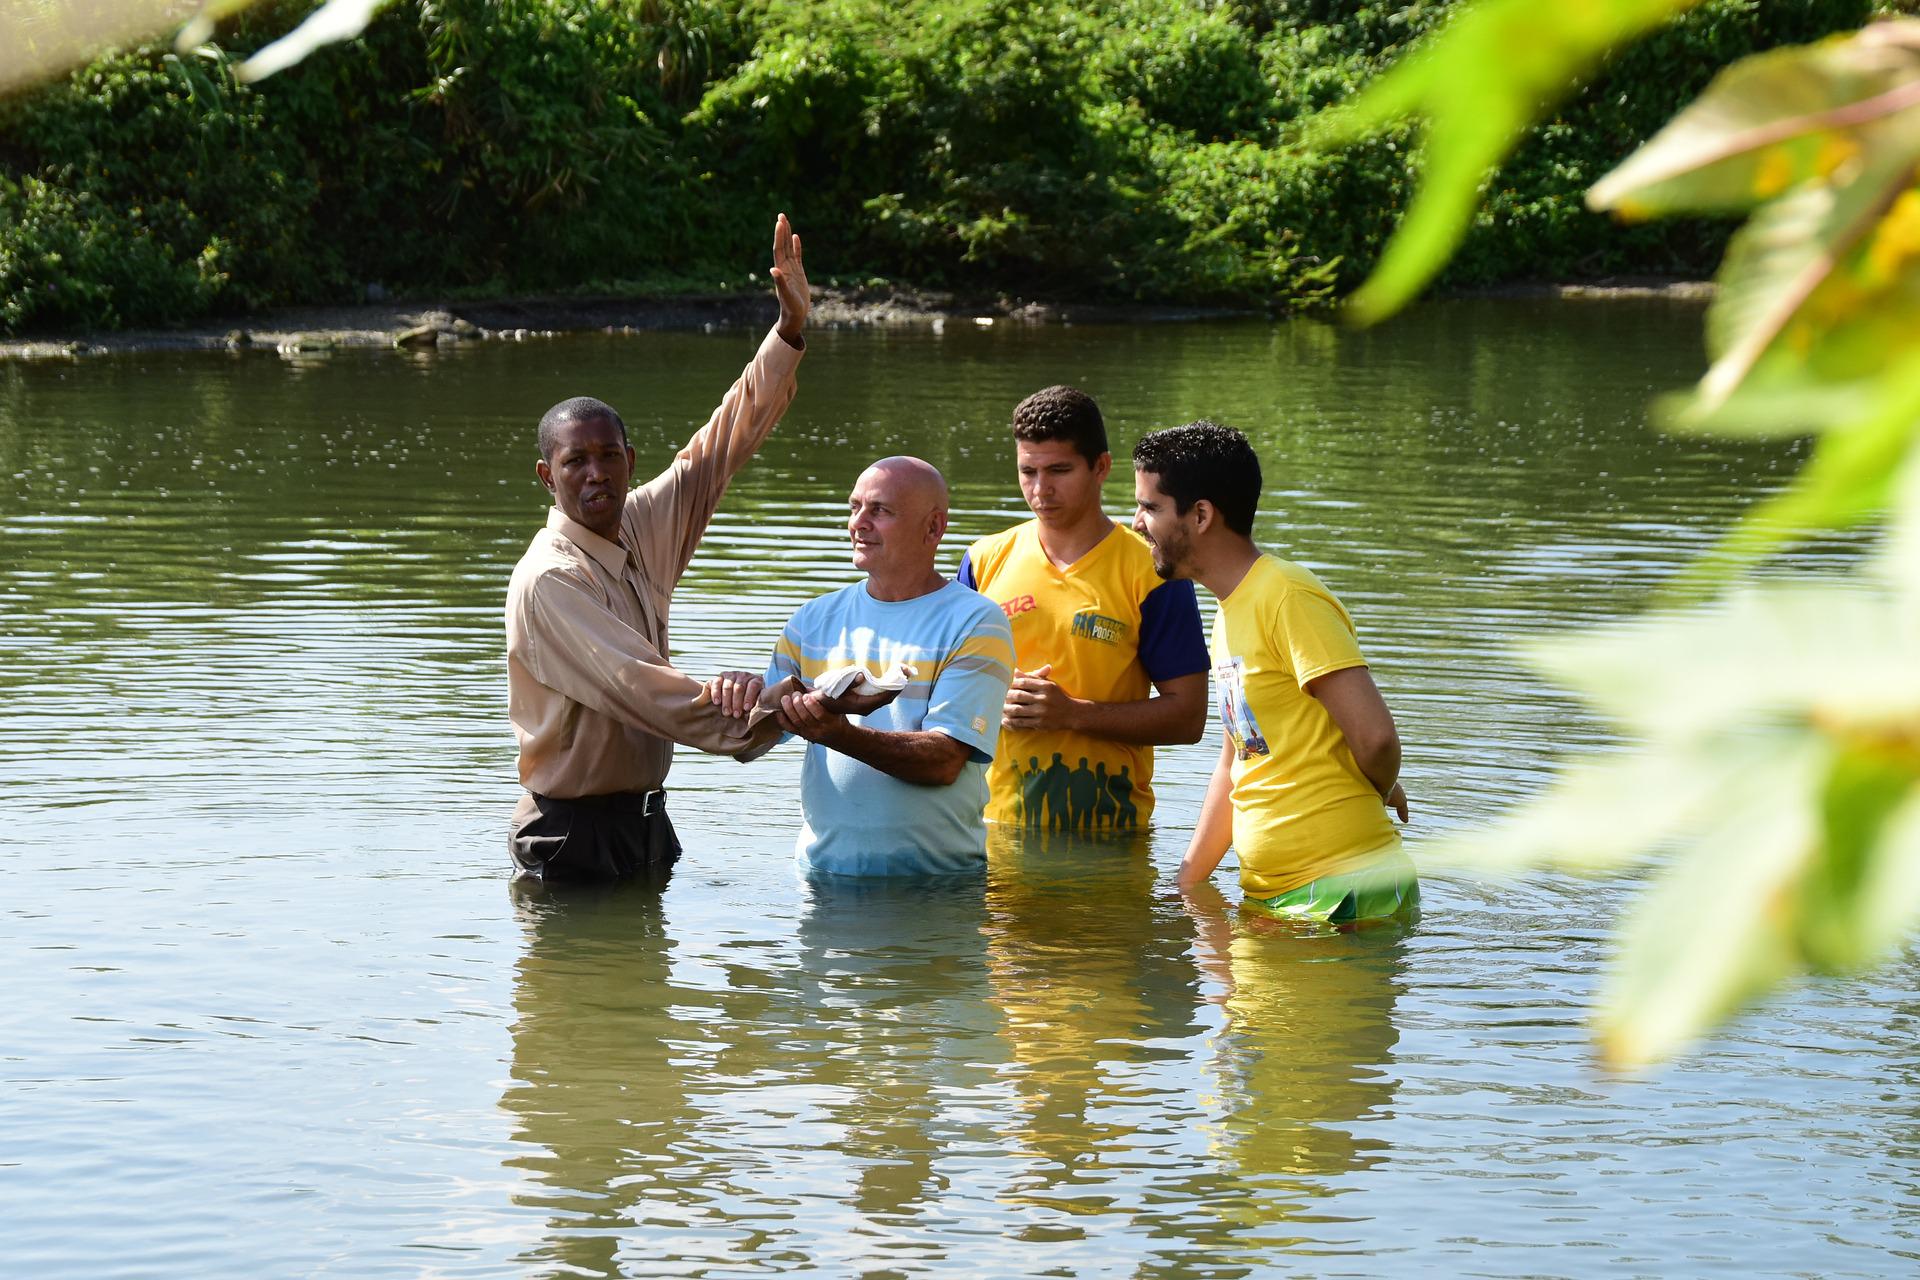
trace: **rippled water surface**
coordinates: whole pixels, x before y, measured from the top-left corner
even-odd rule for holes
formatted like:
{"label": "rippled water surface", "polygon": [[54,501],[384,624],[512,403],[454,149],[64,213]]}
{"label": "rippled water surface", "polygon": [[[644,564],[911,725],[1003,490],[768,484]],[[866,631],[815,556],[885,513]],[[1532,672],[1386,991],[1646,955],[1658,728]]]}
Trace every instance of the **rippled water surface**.
{"label": "rippled water surface", "polygon": [[[347,352],[304,366],[270,356],[152,355],[0,368],[0,805],[11,875],[0,914],[0,1270],[14,1276],[823,1275],[1913,1275],[1920,1255],[1920,962],[1792,992],[1683,1063],[1630,1079],[1595,1069],[1582,1025],[1628,885],[1428,877],[1425,917],[1409,931],[1321,937],[1192,921],[1167,895],[1214,747],[1164,751],[1161,824],[1145,844],[999,844],[985,886],[810,888],[792,870],[800,754],[787,746],[752,768],[682,752],[670,782],[687,855],[668,890],[522,896],[507,887],[502,833],[515,793],[499,612],[509,568],[543,518],[531,427],[547,404],[591,392],[625,412],[644,466],[661,466],[750,355],[757,334],[741,331],[478,345],[425,357]],[[1321,573],[1350,606],[1407,742],[1413,845],[1535,791],[1567,750],[1611,743],[1607,731],[1515,665],[1515,640],[1623,613],[1801,459],[1797,446],[1666,439],[1645,426],[1647,398],[1698,374],[1698,313],[1661,306],[1457,302],[1364,336],[1315,323],[816,333],[789,417],[731,492],[674,604],[676,658],[693,673],[761,661],[794,604],[851,578],[839,521],[853,474],[881,453],[926,455],[955,483],[949,568],[968,539],[1022,516],[1003,424],[1020,395],[1059,380],[1096,392],[1122,452],[1142,431],[1208,414],[1249,430],[1268,472],[1260,539]],[[1797,551],[1787,571],[1831,570],[1855,552],[1842,542]]]}

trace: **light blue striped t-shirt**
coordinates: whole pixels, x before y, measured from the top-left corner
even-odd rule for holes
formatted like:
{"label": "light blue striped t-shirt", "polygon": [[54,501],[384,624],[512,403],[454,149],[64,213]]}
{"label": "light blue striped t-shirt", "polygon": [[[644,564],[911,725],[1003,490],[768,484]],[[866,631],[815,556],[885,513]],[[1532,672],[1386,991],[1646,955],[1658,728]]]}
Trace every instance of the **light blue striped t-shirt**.
{"label": "light blue striped t-shirt", "polygon": [[863,580],[804,604],[787,623],[767,671],[768,682],[797,674],[809,683],[830,668],[858,663],[878,677],[902,661],[916,668],[916,677],[892,703],[853,722],[878,731],[941,731],[972,749],[957,781],[943,788],[906,783],[820,744],[808,743],[802,769],[802,828],[796,845],[802,865],[811,872],[852,876],[942,875],[980,870],[985,864],[986,769],[997,743],[1003,704],[1014,671],[1011,633],[1001,609],[984,595],[951,581],[925,595],[897,602],[875,600]]}

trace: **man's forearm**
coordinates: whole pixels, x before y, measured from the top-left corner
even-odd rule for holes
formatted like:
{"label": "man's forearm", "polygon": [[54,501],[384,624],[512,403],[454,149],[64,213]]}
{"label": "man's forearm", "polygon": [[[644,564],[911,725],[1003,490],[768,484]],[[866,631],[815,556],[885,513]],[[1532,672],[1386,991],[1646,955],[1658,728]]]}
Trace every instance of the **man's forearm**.
{"label": "man's forearm", "polygon": [[946,786],[957,779],[969,753],[965,745],[943,733],[932,731],[894,732],[870,729],[849,723],[821,743],[901,781],[924,786]]}
{"label": "man's forearm", "polygon": [[1400,744],[1396,737],[1374,748],[1365,755],[1355,754],[1355,759],[1363,774],[1384,798],[1390,793],[1399,776],[1402,760],[1402,752]]}
{"label": "man's forearm", "polygon": [[1209,781],[1200,813],[1177,875],[1180,890],[1188,891],[1208,881],[1223,859],[1232,842],[1231,775],[1231,757],[1224,750]]}
{"label": "man's forearm", "polygon": [[1359,769],[1384,799],[1390,795],[1399,775],[1402,753],[1397,729],[1384,700],[1365,666],[1345,668],[1314,679],[1305,686],[1307,692],[1322,703],[1337,727]]}
{"label": "man's forearm", "polygon": [[1185,699],[1163,696],[1122,702],[1097,702],[1075,699],[1074,728],[1089,735],[1117,742],[1147,746],[1189,744],[1200,741],[1205,729],[1205,703],[1189,704]]}

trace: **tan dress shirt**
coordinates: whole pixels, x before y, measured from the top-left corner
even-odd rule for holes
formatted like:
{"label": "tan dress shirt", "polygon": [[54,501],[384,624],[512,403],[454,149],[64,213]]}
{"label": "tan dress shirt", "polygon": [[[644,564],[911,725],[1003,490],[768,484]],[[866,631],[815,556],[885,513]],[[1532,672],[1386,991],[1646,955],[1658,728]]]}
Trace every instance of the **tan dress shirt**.
{"label": "tan dress shirt", "polygon": [[766,750],[780,735],[771,716],[756,715],[752,724],[725,716],[709,704],[695,705],[702,684],[668,664],[668,611],[673,589],[690,562],[731,477],[748,461],[791,403],[801,353],[771,331],[711,417],[662,474],[627,494],[617,544],[600,537],[554,509],[512,573],[506,604],[510,715],[518,739],[520,780],[529,791],[561,799],[658,789],[665,782],[675,741],[710,752],[749,758]]}

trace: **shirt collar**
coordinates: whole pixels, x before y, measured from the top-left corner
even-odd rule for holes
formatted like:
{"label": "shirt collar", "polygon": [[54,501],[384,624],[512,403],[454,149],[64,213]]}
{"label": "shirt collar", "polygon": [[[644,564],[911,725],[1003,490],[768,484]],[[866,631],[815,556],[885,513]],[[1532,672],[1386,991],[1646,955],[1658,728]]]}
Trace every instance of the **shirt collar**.
{"label": "shirt collar", "polygon": [[568,517],[557,507],[550,508],[546,528],[561,535],[585,552],[610,574],[617,577],[623,572],[628,560],[628,551],[622,545],[604,538]]}

